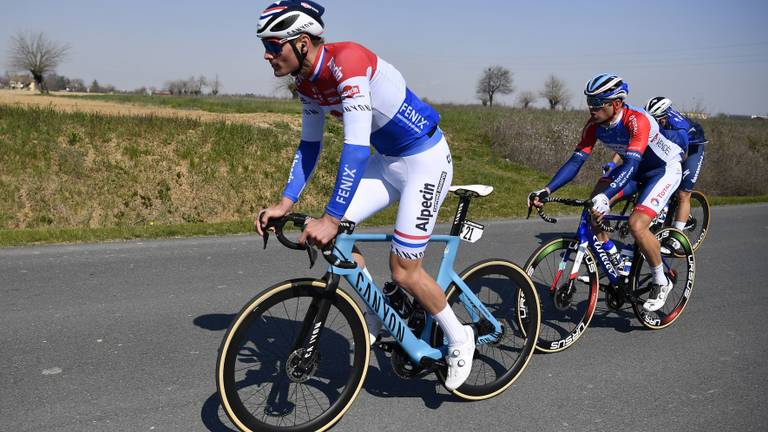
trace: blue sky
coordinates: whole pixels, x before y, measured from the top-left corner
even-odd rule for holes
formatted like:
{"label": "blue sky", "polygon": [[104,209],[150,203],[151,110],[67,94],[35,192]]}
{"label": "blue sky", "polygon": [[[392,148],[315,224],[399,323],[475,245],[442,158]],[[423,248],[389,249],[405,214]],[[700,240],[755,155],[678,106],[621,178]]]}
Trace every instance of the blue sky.
{"label": "blue sky", "polygon": [[[364,44],[403,72],[410,87],[419,95],[438,102],[476,103],[475,85],[484,67],[497,64],[512,70],[517,92],[500,98],[501,103],[512,104],[521,90],[539,91],[549,73],[566,81],[575,106],[583,105],[582,86],[594,73],[616,71],[630,84],[630,102],[640,105],[652,96],[665,95],[684,108],[699,104],[712,113],[724,112],[741,114],[768,113],[768,26],[768,1],[647,1],[643,2],[509,1],[464,2],[450,1],[346,1],[324,0],[327,41],[351,40]],[[163,87],[164,82],[193,75],[219,76],[225,92],[273,95],[276,83],[267,64],[262,60],[263,50],[255,34],[259,13],[269,2],[243,1],[56,1],[0,1],[0,71],[4,70],[10,36],[19,31],[43,31],[52,39],[70,44],[73,52],[59,70],[59,74],[129,89],[145,86]]]}

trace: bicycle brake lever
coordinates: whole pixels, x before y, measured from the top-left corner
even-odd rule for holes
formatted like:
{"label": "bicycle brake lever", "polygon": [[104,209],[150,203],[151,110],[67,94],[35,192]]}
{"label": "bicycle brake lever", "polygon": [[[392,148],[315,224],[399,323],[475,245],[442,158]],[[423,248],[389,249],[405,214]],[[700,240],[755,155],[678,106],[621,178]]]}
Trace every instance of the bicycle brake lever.
{"label": "bicycle brake lever", "polygon": [[317,251],[312,247],[307,245],[306,248],[308,255],[308,256],[310,263],[310,267],[311,269],[314,265],[316,261],[317,255]]}
{"label": "bicycle brake lever", "polygon": [[266,230],[264,230],[263,237],[263,249],[266,249],[268,241],[269,236],[269,232]]}
{"label": "bicycle brake lever", "polygon": [[532,211],[532,206],[529,206],[528,209],[527,215],[526,219],[529,219],[531,215]]}

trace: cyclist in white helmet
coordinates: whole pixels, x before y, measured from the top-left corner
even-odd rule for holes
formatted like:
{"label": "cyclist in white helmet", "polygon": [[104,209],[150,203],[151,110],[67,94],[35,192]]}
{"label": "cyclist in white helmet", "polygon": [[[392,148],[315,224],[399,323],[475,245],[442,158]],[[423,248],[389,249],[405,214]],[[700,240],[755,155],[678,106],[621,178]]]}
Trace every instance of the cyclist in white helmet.
{"label": "cyclist in white helmet", "polygon": [[[598,217],[609,211],[609,199],[619,193],[632,180],[637,180],[640,188],[640,197],[629,220],[630,231],[654,272],[649,297],[643,306],[647,311],[656,311],[662,307],[673,284],[664,273],[659,242],[649,228],[652,220],[664,206],[680,182],[682,149],[659,133],[657,121],[642,109],[626,104],[624,100],[628,93],[628,85],[618,75],[608,73],[597,75],[587,83],[585,91],[591,117],[582,131],[581,140],[570,159],[561,167],[546,187],[529,195],[528,206],[541,206],[539,198],[547,196],[573,179],[591,153],[598,139],[621,156],[623,163],[611,172],[610,181],[598,183],[593,194],[593,213]],[[609,253],[616,254],[616,248],[604,232],[598,235]]]}
{"label": "cyclist in white helmet", "polygon": [[690,207],[691,193],[701,171],[704,159],[704,145],[708,143],[702,127],[697,123],[681,114],[672,107],[672,101],[668,98],[660,96],[649,99],[645,108],[658,122],[663,135],[683,148],[686,152],[687,156],[682,164],[683,176],[678,192],[678,206],[672,226],[683,231],[690,215]]}
{"label": "cyclist in white helmet", "polygon": [[[277,1],[262,12],[257,33],[265,48],[264,59],[269,63],[277,77],[293,74],[303,106],[301,139],[285,189],[279,202],[261,211],[256,222],[257,233],[271,219],[286,215],[298,199],[317,162],[321,148],[326,113],[343,120],[344,140],[335,187],[323,216],[308,223],[299,241],[323,246],[332,241],[342,218],[358,223],[391,204],[399,203],[390,255],[390,265],[393,280],[413,294],[426,311],[432,314],[448,338],[448,372],[445,384],[451,390],[458,388],[469,376],[475,347],[475,339],[472,327],[461,323],[447,303],[443,291],[421,265],[427,243],[435,224],[439,208],[451,184],[453,169],[449,148],[438,125],[441,117],[431,106],[421,100],[407,87],[401,74],[391,65],[363,46],[353,42],[327,43],[320,37],[324,30],[323,7],[313,1]],[[365,313],[369,329],[375,335],[382,326],[375,314]],[[355,254],[356,261],[364,268],[363,256]]]}

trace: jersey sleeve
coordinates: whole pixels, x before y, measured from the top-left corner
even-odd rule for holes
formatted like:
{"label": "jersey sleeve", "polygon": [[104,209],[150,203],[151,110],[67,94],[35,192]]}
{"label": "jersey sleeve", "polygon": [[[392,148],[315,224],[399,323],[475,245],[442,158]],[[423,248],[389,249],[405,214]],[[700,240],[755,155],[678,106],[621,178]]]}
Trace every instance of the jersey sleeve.
{"label": "jersey sleeve", "polygon": [[588,122],[584,127],[582,131],[581,140],[571,157],[557,172],[547,186],[551,193],[552,193],[572,180],[578,173],[583,164],[591,154],[597,140],[596,135],[596,131],[597,125]]}
{"label": "jersey sleeve", "polygon": [[300,95],[300,99],[302,103],[302,138],[295,154],[287,182],[282,195],[294,202],[298,201],[301,194],[312,174],[319,158],[322,147],[322,139],[324,128],[324,114],[320,106],[310,99]]}
{"label": "jersey sleeve", "polygon": [[341,99],[344,140],[339,168],[333,193],[326,209],[328,214],[338,219],[342,218],[348,207],[355,193],[367,165],[370,154],[370,139],[372,124],[372,117],[370,79],[374,65],[362,50],[349,48],[335,57],[336,66],[339,70],[337,91]]}

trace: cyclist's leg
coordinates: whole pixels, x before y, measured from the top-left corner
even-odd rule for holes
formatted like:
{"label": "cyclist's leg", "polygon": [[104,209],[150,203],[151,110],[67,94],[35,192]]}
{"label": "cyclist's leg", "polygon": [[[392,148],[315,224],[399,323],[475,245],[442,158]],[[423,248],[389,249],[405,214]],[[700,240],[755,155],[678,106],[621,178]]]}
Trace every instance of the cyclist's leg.
{"label": "cyclist's leg", "polygon": [[[384,177],[385,168],[391,163],[391,159],[376,152],[372,155],[356,192],[343,218],[359,224],[374,214],[400,199],[400,191]],[[353,249],[353,258],[366,273],[365,260],[356,245]]]}
{"label": "cyclist's leg", "polygon": [[704,145],[690,145],[688,157],[683,163],[683,176],[678,193],[678,205],[673,224],[673,227],[683,230],[688,220],[690,213],[690,207],[691,193],[700,173],[704,158]]}
{"label": "cyclist's leg", "polygon": [[448,371],[445,385],[450,391],[458,388],[469,376],[475,348],[474,334],[471,326],[461,324],[452,309],[447,303],[445,294],[435,280],[421,266],[427,244],[436,222],[439,209],[448,192],[452,180],[453,170],[450,151],[444,137],[436,145],[418,154],[402,158],[403,164],[397,166],[403,171],[392,170],[391,174],[400,180],[402,195],[400,202],[390,256],[390,263],[393,279],[400,285],[412,293],[425,310],[430,313],[443,331],[448,340]]}
{"label": "cyclist's leg", "polygon": [[421,264],[428,241],[436,222],[439,209],[448,192],[452,179],[453,172],[448,145],[443,137],[440,142],[424,152],[402,158],[402,162],[387,172],[388,179],[401,188],[402,195],[400,201],[391,249],[390,263],[393,279],[415,296],[426,310],[434,315],[444,309],[447,305],[443,291],[429,274],[421,268]]}
{"label": "cyclist's leg", "polygon": [[653,272],[652,293],[644,305],[647,310],[652,311],[662,307],[667,294],[672,287],[672,284],[664,273],[659,242],[650,230],[650,223],[664,207],[680,183],[682,171],[679,162],[674,162],[646,174],[638,202],[629,220],[630,230],[638,246],[645,257]]}

